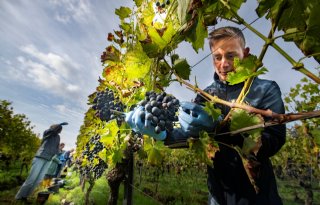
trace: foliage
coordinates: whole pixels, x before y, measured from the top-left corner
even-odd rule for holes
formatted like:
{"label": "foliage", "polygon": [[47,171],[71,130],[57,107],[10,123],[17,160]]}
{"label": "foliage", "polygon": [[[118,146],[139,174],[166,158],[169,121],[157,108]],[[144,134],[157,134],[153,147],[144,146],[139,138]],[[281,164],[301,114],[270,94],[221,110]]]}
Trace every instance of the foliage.
{"label": "foliage", "polygon": [[0,152],[3,154],[9,156],[13,159],[22,158],[31,159],[34,155],[40,144],[40,140],[38,136],[32,131],[33,127],[27,117],[23,114],[15,114],[11,105],[12,103],[5,100],[0,100],[0,145],[1,143]]}
{"label": "foliage", "polygon": [[[320,178],[319,162],[320,146],[320,137],[319,133],[320,118],[313,118],[311,119],[304,120],[300,123],[297,123],[288,130],[287,141],[283,148],[273,160],[274,164],[278,167],[281,167],[281,172],[290,177],[298,180],[303,188],[310,192],[310,188],[314,177],[318,182]],[[292,88],[285,100],[287,104],[286,108],[287,110],[291,109],[302,112],[317,110],[320,108],[320,86],[303,77],[300,84],[299,82],[296,87]]]}
{"label": "foliage", "polygon": [[[180,79],[189,80],[191,72],[191,68],[187,60],[179,57],[174,51],[181,42],[190,42],[196,53],[202,48],[208,33],[207,27],[218,23],[217,18],[225,19],[245,26],[266,42],[259,56],[252,55],[243,60],[235,59],[235,71],[228,76],[229,84],[236,84],[244,82],[245,86],[236,102],[243,102],[253,78],[268,71],[262,65],[264,55],[270,45],[290,62],[296,69],[310,77],[316,82],[320,82],[320,78],[311,74],[300,61],[295,61],[274,42],[280,36],[275,36],[275,30],[282,30],[285,34],[281,36],[287,41],[295,42],[305,55],[312,56],[319,61],[319,28],[320,23],[315,17],[319,8],[319,2],[309,0],[302,3],[294,0],[269,1],[261,0],[256,10],[260,18],[267,18],[272,24],[268,37],[265,36],[241,18],[237,12],[245,0],[232,0],[228,1],[222,0],[174,0],[164,7],[157,6],[155,1],[135,0],[135,5],[132,9],[127,7],[116,9],[115,14],[119,16],[121,23],[118,30],[108,34],[109,44],[101,56],[101,62],[104,67],[97,91],[101,91],[109,88],[122,103],[127,106],[124,112],[128,112],[136,106],[144,97],[146,92],[152,90],[157,92],[164,91],[171,83]],[[99,135],[105,147],[102,158],[112,168],[124,158],[131,136],[131,131],[126,123],[117,123],[113,121],[100,121],[91,107],[87,112],[77,140],[77,156],[83,150],[90,136]],[[144,138],[144,146],[139,156],[147,155],[148,163],[152,165],[160,165],[166,157],[171,152],[166,152],[162,142],[158,142],[150,138]],[[191,147],[204,162],[211,164],[211,158],[218,149],[219,142],[213,141],[208,133],[203,133],[201,139],[196,143],[192,142]],[[248,126],[264,123],[264,119],[259,115],[231,109],[232,113],[228,116],[232,131]],[[252,151],[256,152],[261,130],[250,132],[242,148],[236,148],[245,163],[244,157]],[[308,133],[314,135],[314,141],[318,142],[319,130],[313,129]],[[207,103],[206,109],[213,115],[220,113]],[[88,104],[92,105],[97,92],[93,92],[88,98]],[[305,96],[312,91],[311,85],[304,88],[306,91]],[[313,128],[317,126],[318,122],[312,125],[308,122],[308,128]],[[313,102],[319,102],[318,98],[314,95]],[[291,20],[293,17],[296,21]]]}

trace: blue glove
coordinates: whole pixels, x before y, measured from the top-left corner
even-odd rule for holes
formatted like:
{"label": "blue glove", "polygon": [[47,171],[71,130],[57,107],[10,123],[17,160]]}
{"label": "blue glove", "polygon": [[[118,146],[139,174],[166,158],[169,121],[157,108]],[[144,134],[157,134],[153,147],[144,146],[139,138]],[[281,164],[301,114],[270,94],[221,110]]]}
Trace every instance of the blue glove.
{"label": "blue glove", "polygon": [[141,115],[143,111],[145,115],[144,116],[149,112],[145,111],[145,108],[141,106],[138,106],[138,107],[128,113],[126,113],[126,117],[125,120],[134,131],[142,134],[147,135],[156,139],[157,140],[163,140],[165,139],[167,135],[166,131],[161,131],[161,132],[157,134],[155,131],[155,127],[151,125],[151,121],[149,120],[141,119]]}
{"label": "blue glove", "polygon": [[179,112],[179,121],[183,132],[190,136],[199,136],[199,132],[203,130],[209,132],[209,131],[213,131],[218,121],[214,121],[212,117],[205,111],[203,110],[203,106],[190,102],[182,102],[180,103]]}

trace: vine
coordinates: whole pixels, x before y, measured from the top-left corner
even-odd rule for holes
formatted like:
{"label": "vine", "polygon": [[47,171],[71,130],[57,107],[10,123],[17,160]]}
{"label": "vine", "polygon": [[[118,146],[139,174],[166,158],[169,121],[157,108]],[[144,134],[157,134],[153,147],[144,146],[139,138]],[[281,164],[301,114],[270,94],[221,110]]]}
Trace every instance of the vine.
{"label": "vine", "polygon": [[[281,114],[275,113],[270,110],[261,110],[247,105],[243,102],[254,78],[268,71],[263,66],[263,59],[270,45],[291,63],[294,69],[304,74],[315,82],[320,84],[320,78],[306,69],[300,59],[296,61],[274,42],[280,36],[275,36],[275,30],[281,30],[285,34],[281,36],[285,41],[294,42],[306,56],[312,56],[316,61],[320,62],[320,36],[320,25],[316,17],[320,7],[320,3],[316,1],[271,1],[261,0],[256,10],[259,18],[265,18],[273,23],[267,37],[238,15],[238,10],[245,1],[241,0],[211,0],[207,1],[199,0],[175,0],[163,2],[152,0],[134,0],[135,6],[131,9],[127,7],[116,9],[115,14],[119,16],[121,22],[120,29],[108,34],[108,40],[111,45],[107,46],[101,57],[101,61],[104,67],[97,91],[89,96],[89,104],[94,105],[99,92],[111,90],[115,98],[124,106],[119,111],[127,113],[144,99],[147,92],[153,90],[158,93],[164,91],[172,82],[177,81],[205,97],[210,103],[206,103],[206,110],[214,116],[218,112],[211,103],[220,103],[236,109],[230,111],[238,115],[227,115],[225,122],[230,119],[233,133],[239,131],[249,133],[251,142],[251,147],[235,148],[243,160],[244,166],[248,161],[247,152],[258,144],[261,130],[256,128],[302,119],[320,116],[319,111],[315,109],[307,113],[289,114]],[[174,51],[181,42],[189,42],[197,53],[204,45],[204,40],[208,34],[207,26],[216,25],[219,18],[234,22],[243,25],[265,41],[259,57],[252,55],[243,60],[235,59],[235,72],[229,74],[227,81],[231,84],[246,83],[236,102],[228,102],[206,93],[197,86],[188,82],[192,67],[188,64],[187,60],[179,57]],[[127,160],[133,150],[129,141],[135,137],[126,123],[111,116],[99,118],[95,115],[97,109],[90,108],[85,116],[84,123],[81,127],[77,143],[77,153],[84,149],[89,137],[96,134],[100,136],[100,140],[104,147],[101,158],[109,166],[108,178],[109,182],[121,172],[121,181],[126,173],[123,172],[123,161]],[[199,140],[189,140],[190,147],[197,152],[202,159],[209,164],[212,162],[208,156],[213,156],[218,149],[218,145],[208,133],[202,133]],[[141,149],[133,151],[138,151],[142,157],[147,154],[149,163],[156,165],[161,163],[166,146],[161,142],[144,136]],[[242,119],[251,117],[255,119],[246,124],[236,123]],[[246,169],[249,178],[254,186],[256,185],[250,172]],[[265,122],[262,116],[272,118],[272,122]],[[117,197],[118,181],[114,196]],[[112,199],[108,204],[114,204],[116,200]]]}

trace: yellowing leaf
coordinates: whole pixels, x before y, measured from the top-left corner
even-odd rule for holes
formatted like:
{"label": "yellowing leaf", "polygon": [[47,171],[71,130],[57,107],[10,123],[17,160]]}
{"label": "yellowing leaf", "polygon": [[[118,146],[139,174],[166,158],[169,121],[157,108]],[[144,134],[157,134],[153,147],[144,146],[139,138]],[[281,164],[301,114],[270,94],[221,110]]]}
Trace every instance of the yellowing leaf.
{"label": "yellowing leaf", "polygon": [[104,128],[103,128],[99,130],[99,134],[101,137],[100,141],[102,142],[105,147],[109,147],[112,146],[114,140],[117,135],[119,130],[116,120],[112,120],[105,124],[104,123]]}
{"label": "yellowing leaf", "polygon": [[107,156],[106,149],[104,149],[98,153],[98,157],[102,159],[106,164],[107,162]]}
{"label": "yellowing leaf", "polygon": [[149,27],[148,28],[148,33],[153,43],[157,44],[161,50],[162,49],[167,45],[167,43],[159,34],[156,29],[152,26],[151,26]]}
{"label": "yellowing leaf", "polygon": [[128,79],[128,80],[132,80],[141,79],[145,78],[148,72],[150,72],[152,61],[146,54],[139,45],[137,45],[134,50],[128,52],[126,56],[125,57],[125,61],[126,75]]}
{"label": "yellowing leaf", "polygon": [[188,139],[190,149],[195,152],[196,156],[198,156],[200,160],[206,163],[207,165],[212,166],[213,166],[213,163],[212,158],[214,158],[216,152],[220,150],[219,149],[218,143],[211,138],[209,136],[207,132],[202,131],[200,134],[199,139],[194,140],[192,139]]}

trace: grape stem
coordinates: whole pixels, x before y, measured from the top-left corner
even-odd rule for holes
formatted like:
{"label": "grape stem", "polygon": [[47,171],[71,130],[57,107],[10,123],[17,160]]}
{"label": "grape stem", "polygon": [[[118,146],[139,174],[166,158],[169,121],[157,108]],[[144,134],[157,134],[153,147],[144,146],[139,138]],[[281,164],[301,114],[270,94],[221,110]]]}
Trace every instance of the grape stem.
{"label": "grape stem", "polygon": [[116,110],[110,109],[110,113],[111,112],[117,115],[124,116],[125,118],[126,113],[125,112],[121,112]]}

